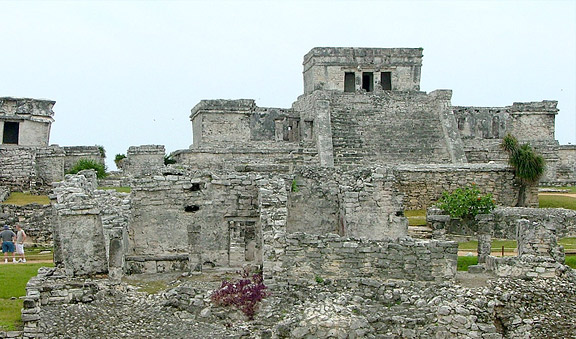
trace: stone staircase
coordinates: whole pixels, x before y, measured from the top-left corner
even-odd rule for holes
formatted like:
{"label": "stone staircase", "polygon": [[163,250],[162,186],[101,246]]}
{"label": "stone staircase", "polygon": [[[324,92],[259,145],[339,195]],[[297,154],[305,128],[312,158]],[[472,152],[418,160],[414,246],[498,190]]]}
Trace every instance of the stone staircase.
{"label": "stone staircase", "polygon": [[416,239],[432,239],[432,235],[433,233],[432,229],[426,226],[409,226],[408,229],[408,235],[413,238]]}

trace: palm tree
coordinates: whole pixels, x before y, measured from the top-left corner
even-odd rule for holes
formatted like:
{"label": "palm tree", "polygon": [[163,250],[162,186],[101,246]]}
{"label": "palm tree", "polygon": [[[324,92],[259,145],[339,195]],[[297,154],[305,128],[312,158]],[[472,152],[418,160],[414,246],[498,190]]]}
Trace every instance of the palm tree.
{"label": "palm tree", "polygon": [[528,143],[519,146],[517,139],[509,133],[504,138],[501,144],[501,148],[508,153],[509,158],[508,161],[509,165],[514,169],[514,174],[516,178],[520,183],[520,187],[518,195],[518,201],[516,206],[523,207],[526,205],[526,190],[528,186],[538,183],[538,182],[544,173],[546,167],[544,158],[540,154],[536,153]]}

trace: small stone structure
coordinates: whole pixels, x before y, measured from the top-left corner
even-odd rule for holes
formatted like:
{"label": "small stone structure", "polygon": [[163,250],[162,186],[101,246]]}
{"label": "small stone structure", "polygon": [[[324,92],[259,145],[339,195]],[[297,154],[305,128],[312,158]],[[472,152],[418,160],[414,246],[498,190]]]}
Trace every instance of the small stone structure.
{"label": "small stone structure", "polygon": [[48,145],[51,124],[54,120],[53,118],[54,113],[52,109],[56,101],[22,98],[0,97],[0,140],[2,145],[37,146],[44,147]]}

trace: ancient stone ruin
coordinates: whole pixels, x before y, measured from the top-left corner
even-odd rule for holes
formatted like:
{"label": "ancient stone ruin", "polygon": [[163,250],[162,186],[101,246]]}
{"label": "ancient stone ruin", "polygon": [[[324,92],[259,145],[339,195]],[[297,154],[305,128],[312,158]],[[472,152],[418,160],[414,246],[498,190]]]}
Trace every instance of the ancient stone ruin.
{"label": "ancient stone ruin", "polygon": [[[30,281],[22,315],[25,338],[50,337],[149,337],[158,335],[175,337],[236,336],[272,338],[385,337],[489,338],[565,336],[575,333],[576,324],[555,314],[576,310],[576,275],[564,262],[563,250],[556,244],[559,236],[576,235],[576,216],[569,211],[510,208],[516,204],[519,187],[498,144],[508,132],[531,144],[547,159],[548,168],[543,181],[552,184],[576,184],[575,150],[554,140],[555,101],[517,103],[504,107],[452,107],[450,90],[420,91],[422,48],[313,48],[304,58],[304,92],[290,108],[259,108],[253,100],[203,100],[191,110],[193,142],[190,148],[171,153],[176,164],[164,165],[165,148],[159,145],[131,146],[122,165],[122,176],[105,183],[130,186],[130,194],[100,189],[93,171],[64,176],[64,169],[77,159],[91,154],[88,148],[48,146],[47,140],[33,144],[13,135],[28,134],[27,115],[47,114],[42,131],[49,131],[53,102],[0,98],[0,120],[3,132],[0,184],[15,190],[52,183],[52,207],[45,217],[52,229],[37,233],[54,238],[56,269],[43,269]],[[431,209],[427,215],[434,239],[411,238],[404,210],[430,208],[443,192],[474,183],[503,207],[490,215],[480,215],[471,231],[455,225],[451,218]],[[263,303],[255,322],[247,322],[239,314],[211,306],[209,295],[218,285],[202,278],[245,268],[260,269],[273,295]],[[465,287],[456,272],[458,246],[449,236],[454,228],[478,237],[481,262],[475,282]],[[144,298],[127,283],[136,276],[177,276],[178,284],[159,294]],[[517,257],[497,258],[486,252],[492,238],[502,236],[519,241]],[[537,187],[531,187],[528,202],[537,207]]]}

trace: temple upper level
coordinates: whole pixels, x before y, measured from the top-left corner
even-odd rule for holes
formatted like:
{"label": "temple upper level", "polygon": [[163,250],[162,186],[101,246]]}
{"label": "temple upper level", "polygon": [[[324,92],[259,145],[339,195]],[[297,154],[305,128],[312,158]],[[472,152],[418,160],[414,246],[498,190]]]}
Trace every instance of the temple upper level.
{"label": "temple upper level", "polygon": [[359,91],[374,92],[390,90],[397,91],[419,91],[423,48],[352,48],[330,47],[316,47],[304,56],[303,66],[304,88],[304,94],[309,94],[316,90],[325,90],[345,92],[355,92]]}

